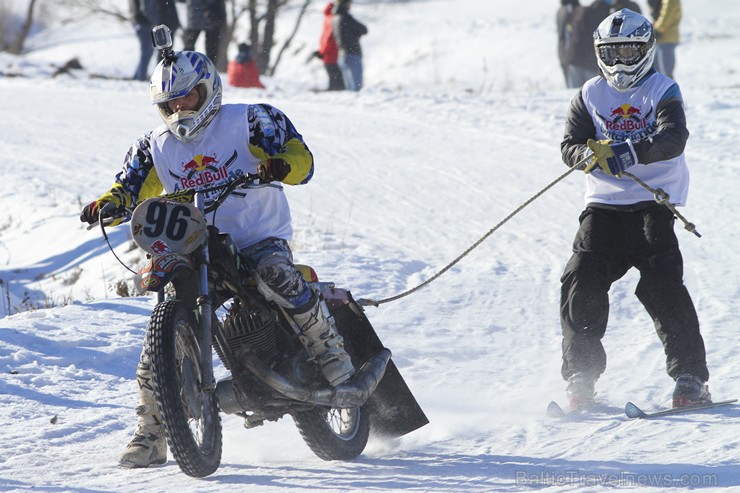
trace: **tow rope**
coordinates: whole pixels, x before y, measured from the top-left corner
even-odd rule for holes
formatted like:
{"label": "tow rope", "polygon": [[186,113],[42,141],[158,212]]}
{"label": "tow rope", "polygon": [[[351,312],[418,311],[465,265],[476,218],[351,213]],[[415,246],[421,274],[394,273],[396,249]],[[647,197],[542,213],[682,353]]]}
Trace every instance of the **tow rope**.
{"label": "tow rope", "polygon": [[[419,290],[434,281],[464,258],[497,230],[535,200],[574,171],[581,169],[593,156],[592,154],[585,157],[517,208],[492,228],[455,259],[430,278],[413,288],[394,296],[378,300],[362,298],[356,301],[359,305],[377,307],[382,304],[394,301],[407,296]],[[685,229],[701,238],[694,224],[687,221],[676,209],[674,205],[669,202],[669,195],[661,189],[654,189],[631,173],[624,171],[621,174],[634,180],[641,186],[652,193],[656,202],[669,208],[675,216],[679,218],[684,224]]]}

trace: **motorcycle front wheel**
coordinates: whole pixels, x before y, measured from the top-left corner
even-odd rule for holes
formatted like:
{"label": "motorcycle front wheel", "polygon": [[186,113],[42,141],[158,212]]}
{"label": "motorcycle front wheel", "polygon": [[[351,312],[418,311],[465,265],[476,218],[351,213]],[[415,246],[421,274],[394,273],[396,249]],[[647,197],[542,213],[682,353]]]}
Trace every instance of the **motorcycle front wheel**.
{"label": "motorcycle front wheel", "polygon": [[293,418],[302,437],[311,450],[320,458],[324,460],[349,460],[361,455],[368,441],[370,426],[368,413],[361,407],[345,409],[333,408],[327,411],[318,409],[294,414]]}
{"label": "motorcycle front wheel", "polygon": [[182,301],[168,300],[157,305],[152,313],[148,330],[147,340],[151,356],[156,398],[165,428],[168,445],[181,470],[191,477],[204,477],[216,471],[220,464],[222,449],[222,429],[215,392],[205,392],[200,362],[200,349],[196,336],[197,324],[191,310]]}

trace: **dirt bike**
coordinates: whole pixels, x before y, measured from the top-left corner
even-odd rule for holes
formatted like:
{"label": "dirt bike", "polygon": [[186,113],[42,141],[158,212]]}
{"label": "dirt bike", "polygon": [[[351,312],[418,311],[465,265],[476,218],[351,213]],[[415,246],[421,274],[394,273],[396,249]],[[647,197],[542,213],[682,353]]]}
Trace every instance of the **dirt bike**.
{"label": "dirt bike", "polygon": [[[199,190],[187,190],[144,200],[126,215],[135,243],[149,255],[138,281],[141,292],[156,292],[159,300],[151,315],[145,344],[151,359],[156,400],[163,421],[168,445],[181,470],[191,477],[203,477],[214,473],[220,465],[222,446],[221,413],[241,416],[247,429],[290,415],[307,445],[322,460],[348,460],[361,455],[371,434],[398,437],[428,424],[427,419],[371,325],[349,291],[318,280],[311,267],[297,266],[312,288],[323,295],[357,371],[350,380],[333,388],[324,378],[316,362],[310,359],[298,337],[300,330],[282,307],[265,299],[230,236],[207,224],[206,215],[216,211],[230,194],[264,186],[281,186],[273,183],[260,183],[258,175],[243,175],[225,186]],[[228,376],[215,381],[213,351],[223,364]],[[215,198],[206,204],[206,194]]]}

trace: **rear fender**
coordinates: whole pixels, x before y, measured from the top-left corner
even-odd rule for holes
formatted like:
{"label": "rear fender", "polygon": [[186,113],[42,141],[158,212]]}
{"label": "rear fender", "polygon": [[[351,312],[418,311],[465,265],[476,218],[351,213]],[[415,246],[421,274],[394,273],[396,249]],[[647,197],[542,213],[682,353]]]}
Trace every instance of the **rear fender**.
{"label": "rear fender", "polygon": [[[371,432],[378,436],[400,437],[428,424],[428,419],[415,398],[392,359],[389,359],[383,378],[365,405],[371,415]],[[330,287],[323,289],[322,294],[335,320],[338,330],[348,343],[353,362],[357,368],[384,349],[383,344],[360,306],[353,298],[350,292],[339,288]]]}
{"label": "rear fender", "polygon": [[146,265],[140,269],[137,278],[137,284],[138,290],[142,293],[148,291],[157,292],[161,290],[169,283],[184,269],[188,272],[193,272],[195,268],[189,256],[174,253],[164,254],[165,255],[150,256]]}

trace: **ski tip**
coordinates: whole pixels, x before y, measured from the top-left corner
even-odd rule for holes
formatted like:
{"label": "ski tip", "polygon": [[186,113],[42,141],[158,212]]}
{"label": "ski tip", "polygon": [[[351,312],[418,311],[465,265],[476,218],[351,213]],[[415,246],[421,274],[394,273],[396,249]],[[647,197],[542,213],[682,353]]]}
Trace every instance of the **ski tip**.
{"label": "ski tip", "polygon": [[548,405],[547,410],[547,416],[551,418],[561,418],[566,415],[565,411],[555,401],[551,401]]}
{"label": "ski tip", "polygon": [[632,419],[637,418],[646,418],[647,414],[631,402],[628,402],[625,407],[625,413],[627,417]]}

